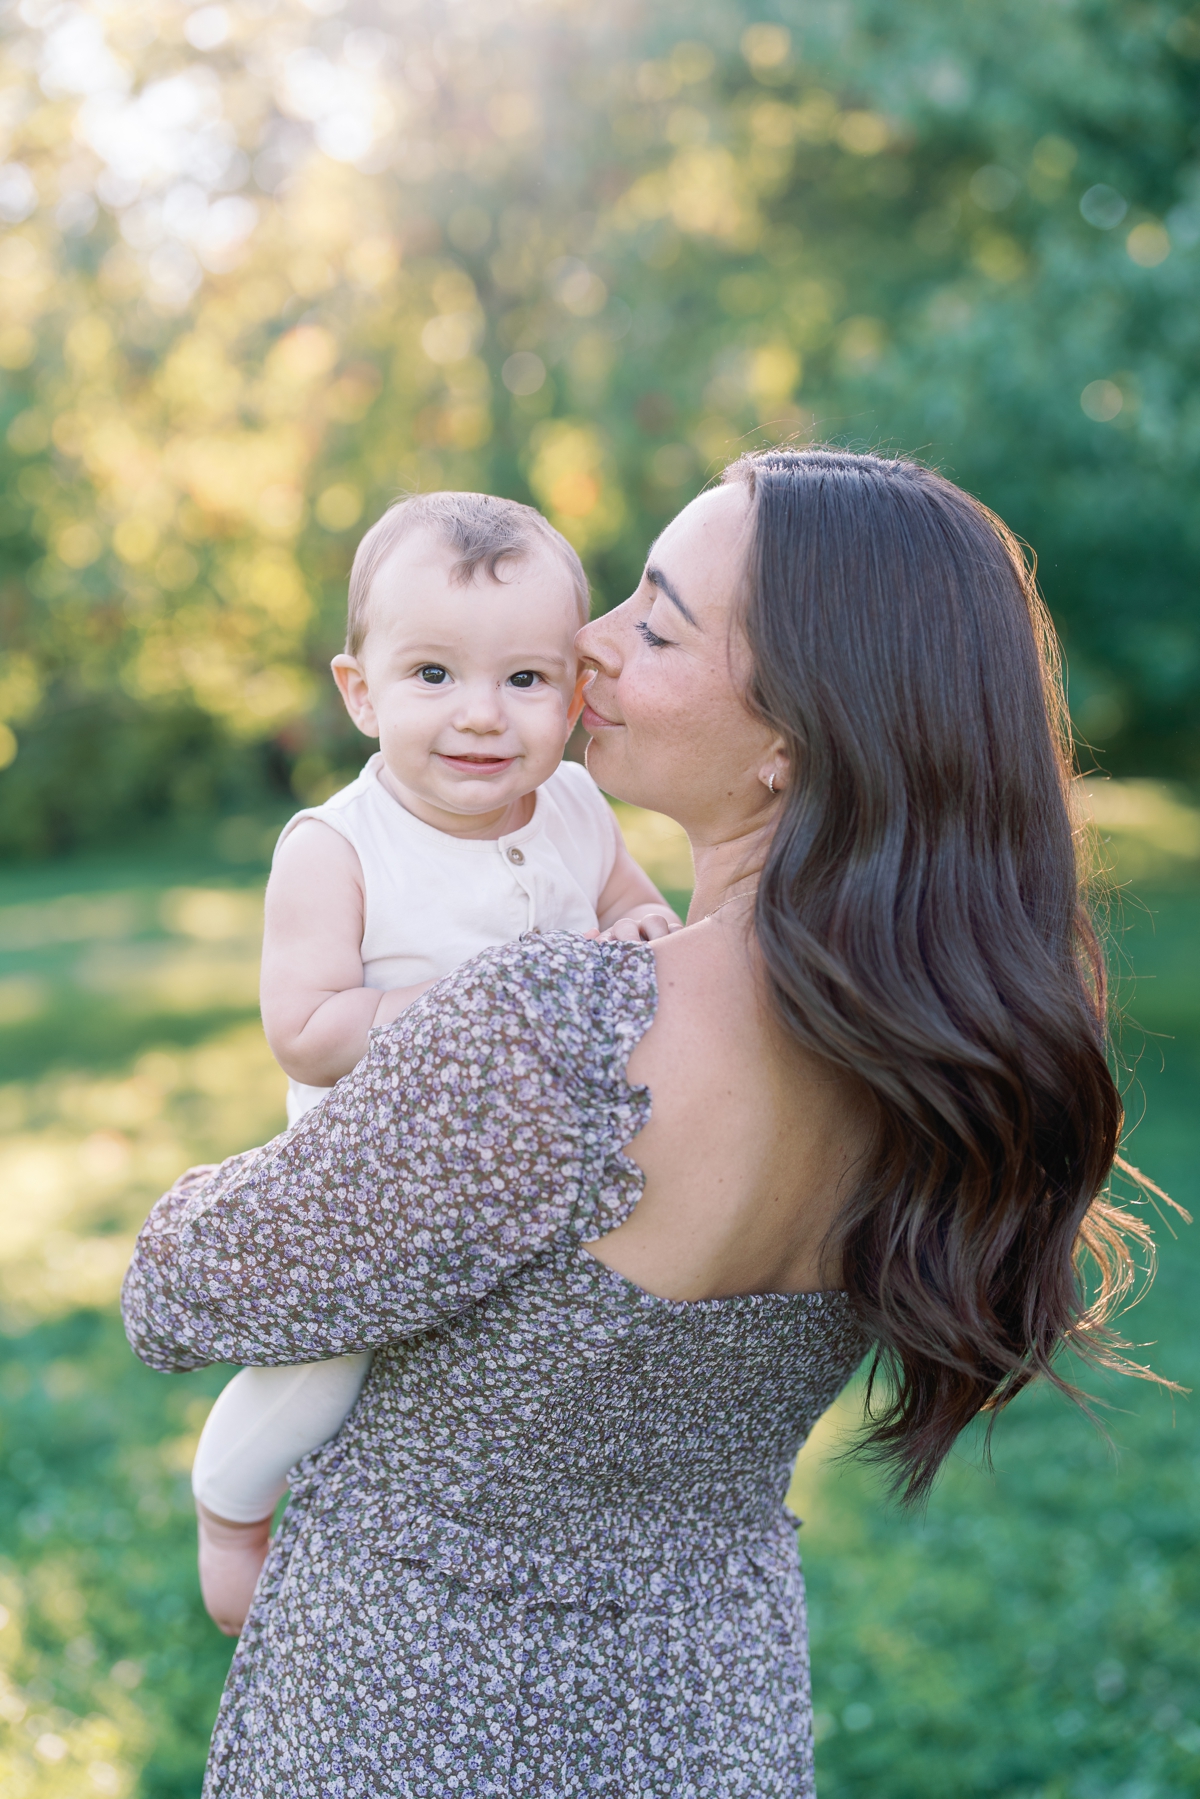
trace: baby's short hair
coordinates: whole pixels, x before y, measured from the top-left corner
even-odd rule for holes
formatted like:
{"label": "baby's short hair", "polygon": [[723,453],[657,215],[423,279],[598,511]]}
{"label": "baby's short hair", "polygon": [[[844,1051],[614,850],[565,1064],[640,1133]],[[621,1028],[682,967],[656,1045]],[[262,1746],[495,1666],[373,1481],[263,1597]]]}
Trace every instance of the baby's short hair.
{"label": "baby's short hair", "polygon": [[346,652],[358,656],[367,633],[369,593],[376,573],[398,543],[415,530],[430,529],[459,555],[452,572],[453,579],[465,586],[482,565],[492,579],[498,579],[497,566],[504,558],[528,555],[539,542],[557,553],[565,563],[577,600],[582,623],[589,617],[590,594],[586,575],[574,547],[534,508],[505,498],[472,492],[441,491],[411,496],[392,504],[360,541],[350,575]]}

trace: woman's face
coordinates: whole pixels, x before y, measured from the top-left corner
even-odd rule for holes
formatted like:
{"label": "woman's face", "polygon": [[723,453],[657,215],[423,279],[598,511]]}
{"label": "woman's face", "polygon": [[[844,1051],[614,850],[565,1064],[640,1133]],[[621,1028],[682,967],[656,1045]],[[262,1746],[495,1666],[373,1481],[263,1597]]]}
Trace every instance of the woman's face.
{"label": "woman's face", "polygon": [[703,493],[670,523],[653,546],[638,589],[622,606],[582,628],[576,639],[578,654],[597,671],[586,691],[583,725],[591,737],[586,762],[597,783],[613,796],[675,817],[698,845],[744,836],[767,821],[773,801],[763,779],[771,767],[784,768],[782,749],[774,733],[751,712],[745,700],[751,662],[737,614],[752,531],[747,487],[737,482]]}

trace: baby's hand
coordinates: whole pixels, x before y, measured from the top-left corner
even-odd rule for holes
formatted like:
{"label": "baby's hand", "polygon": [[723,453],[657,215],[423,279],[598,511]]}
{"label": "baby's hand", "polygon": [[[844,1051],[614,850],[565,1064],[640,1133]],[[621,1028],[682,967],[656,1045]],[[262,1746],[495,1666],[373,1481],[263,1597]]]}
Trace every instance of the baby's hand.
{"label": "baby's hand", "polygon": [[667,907],[638,907],[630,914],[618,919],[605,929],[595,929],[582,933],[585,937],[602,942],[615,941],[647,942],[662,938],[684,928],[682,921]]}
{"label": "baby's hand", "polygon": [[269,1546],[270,1517],[247,1525],[222,1519],[197,1502],[199,1545],[199,1574],[202,1597],[207,1611],[223,1634],[237,1637],[243,1627]]}

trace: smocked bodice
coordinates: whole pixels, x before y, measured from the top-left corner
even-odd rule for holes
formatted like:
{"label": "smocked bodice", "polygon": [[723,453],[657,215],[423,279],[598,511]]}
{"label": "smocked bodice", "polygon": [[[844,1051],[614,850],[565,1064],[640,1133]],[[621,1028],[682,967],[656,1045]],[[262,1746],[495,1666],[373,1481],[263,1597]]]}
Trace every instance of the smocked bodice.
{"label": "smocked bodice", "polygon": [[841,1294],[748,1296],[704,1302],[671,1302],[643,1292],[576,1244],[549,1250],[475,1312],[424,1337],[382,1350],[358,1408],[334,1445],[308,1458],[302,1482],[320,1481],[329,1506],[359,1508],[396,1538],[398,1552],[432,1562],[473,1583],[545,1590],[579,1599],[605,1593],[644,1600],[689,1579],[708,1587],[792,1560],[795,1522],[782,1505],[795,1456],[812,1423],[837,1395],[864,1351],[863,1339]]}

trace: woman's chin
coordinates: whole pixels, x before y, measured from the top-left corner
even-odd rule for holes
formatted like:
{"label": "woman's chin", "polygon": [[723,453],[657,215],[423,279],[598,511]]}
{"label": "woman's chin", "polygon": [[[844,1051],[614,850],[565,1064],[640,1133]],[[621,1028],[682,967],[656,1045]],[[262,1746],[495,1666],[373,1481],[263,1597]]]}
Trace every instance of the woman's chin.
{"label": "woman's chin", "polygon": [[618,799],[623,795],[609,783],[618,777],[619,760],[608,751],[610,747],[600,735],[589,737],[584,750],[584,765],[598,785]]}
{"label": "woman's chin", "polygon": [[647,810],[662,810],[661,801],[647,796],[645,779],[639,781],[637,769],[627,767],[617,745],[612,743],[604,733],[588,739],[584,754],[585,765],[596,784],[612,799]]}

